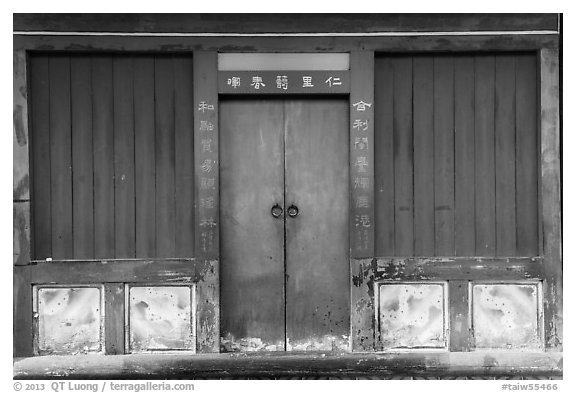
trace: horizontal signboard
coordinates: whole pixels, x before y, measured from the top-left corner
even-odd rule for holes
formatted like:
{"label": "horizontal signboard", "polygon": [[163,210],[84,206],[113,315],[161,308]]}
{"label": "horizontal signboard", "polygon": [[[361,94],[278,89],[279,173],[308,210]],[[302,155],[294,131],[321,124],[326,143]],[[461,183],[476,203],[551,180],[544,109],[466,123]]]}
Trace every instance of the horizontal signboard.
{"label": "horizontal signboard", "polygon": [[350,92],[350,80],[348,71],[223,71],[218,73],[218,90],[220,94],[344,94]]}

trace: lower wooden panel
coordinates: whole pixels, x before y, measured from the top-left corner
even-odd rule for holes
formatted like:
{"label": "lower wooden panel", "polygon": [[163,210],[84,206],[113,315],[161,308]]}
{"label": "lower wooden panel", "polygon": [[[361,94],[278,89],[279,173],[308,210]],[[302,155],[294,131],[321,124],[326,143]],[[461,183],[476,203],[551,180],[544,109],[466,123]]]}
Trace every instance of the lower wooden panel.
{"label": "lower wooden panel", "polygon": [[196,291],[195,298],[196,352],[201,353],[219,352],[219,260],[212,260],[179,259],[177,260],[125,260],[103,261],[64,261],[40,263],[26,266],[14,266],[14,357],[33,356],[33,307],[32,291],[34,285],[55,285],[60,288],[95,286],[104,285],[105,320],[104,325],[106,354],[110,355],[126,353],[125,342],[126,327],[125,314],[126,305],[125,292],[125,284],[152,285],[177,285],[188,286],[194,282]]}
{"label": "lower wooden panel", "polygon": [[[544,262],[542,257],[528,258],[457,258],[376,258],[351,260],[351,313],[352,351],[364,351],[385,350],[398,346],[413,346],[409,338],[395,338],[389,346],[381,345],[384,339],[391,341],[386,337],[386,329],[380,325],[387,322],[385,316],[376,318],[378,311],[394,318],[397,308],[401,306],[401,298],[391,300],[388,292],[383,300],[379,289],[384,283],[393,284],[410,284],[409,288],[404,289],[407,293],[417,288],[419,293],[425,285],[434,281],[447,283],[448,313],[445,317],[449,322],[449,341],[448,346],[451,351],[467,351],[471,349],[471,333],[469,321],[469,311],[468,288],[470,282],[505,282],[512,284],[535,283],[544,280]],[[429,308],[417,316],[411,329],[416,329],[421,324],[430,319]],[[417,302],[418,294],[405,297],[406,308],[403,312],[410,312],[409,302]],[[393,301],[388,305],[384,304]]]}

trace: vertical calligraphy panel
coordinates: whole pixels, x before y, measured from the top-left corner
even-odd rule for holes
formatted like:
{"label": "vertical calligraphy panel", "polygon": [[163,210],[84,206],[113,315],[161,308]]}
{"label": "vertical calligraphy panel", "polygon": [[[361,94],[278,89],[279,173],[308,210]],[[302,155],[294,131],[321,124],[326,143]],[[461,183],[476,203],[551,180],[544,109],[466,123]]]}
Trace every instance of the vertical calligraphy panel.
{"label": "vertical calligraphy panel", "polygon": [[219,192],[218,129],[217,52],[207,51],[195,51],[193,63],[194,76],[193,81],[194,103],[193,108],[194,116],[194,182],[196,211],[194,236],[195,240],[195,255],[198,260],[209,259],[209,270],[197,287],[198,294],[196,326],[197,330],[196,352],[218,352],[220,331],[219,270],[218,264],[219,256]]}
{"label": "vertical calligraphy panel", "polygon": [[369,51],[356,51],[351,53],[350,129],[350,151],[351,193],[352,197],[351,206],[351,221],[350,219],[352,257],[361,258],[372,257],[374,253],[374,141],[374,53]]}
{"label": "vertical calligraphy panel", "polygon": [[217,84],[217,53],[200,51],[194,56],[194,114],[195,138],[194,143],[195,169],[195,188],[197,213],[196,217],[195,244],[196,256],[201,259],[219,258],[219,250],[218,198],[219,194],[218,165],[218,116],[217,111],[218,107]]}

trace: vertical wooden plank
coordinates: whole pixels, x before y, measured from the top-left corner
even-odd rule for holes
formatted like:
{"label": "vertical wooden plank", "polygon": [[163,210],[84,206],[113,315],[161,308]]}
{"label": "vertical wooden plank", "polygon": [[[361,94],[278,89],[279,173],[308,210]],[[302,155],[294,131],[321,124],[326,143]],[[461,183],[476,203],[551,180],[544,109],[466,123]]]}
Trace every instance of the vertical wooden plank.
{"label": "vertical wooden plank", "polygon": [[439,56],[435,58],[434,69],[434,193],[435,225],[435,256],[453,256],[455,252],[454,233],[454,177],[455,173],[454,158],[454,57]]}
{"label": "vertical wooden plank", "polygon": [[13,265],[25,265],[29,263],[31,259],[31,252],[30,248],[31,244],[30,239],[30,201],[17,201],[13,203]]}
{"label": "vertical wooden plank", "polygon": [[170,58],[158,56],[155,60],[155,134],[156,148],[155,152],[156,160],[156,241],[158,257],[174,257],[175,247],[175,190],[174,167],[175,163],[174,116],[174,78],[173,65]]}
{"label": "vertical wooden plank", "polygon": [[[197,258],[208,260],[211,269],[197,285],[197,352],[219,352],[220,336],[220,301],[219,296],[220,288],[219,265],[218,261],[220,248],[219,241],[219,179],[218,138],[218,106],[217,83],[217,53],[213,51],[195,51],[193,61],[194,74],[193,78],[194,144],[194,185],[195,209],[194,250]],[[202,139],[212,139],[212,152],[205,152],[201,151]],[[207,166],[201,167],[206,164],[212,164],[211,168]],[[202,198],[206,202],[201,205]],[[213,203],[207,204],[208,199]]]}
{"label": "vertical wooden plank", "polygon": [[[199,51],[194,53],[194,77],[193,81],[194,99],[194,160],[195,176],[194,181],[196,206],[195,221],[195,253],[197,257],[211,259],[219,257],[219,172],[218,145],[218,105],[217,82],[217,53],[213,51]],[[202,150],[202,140],[211,139],[212,152]]]}
{"label": "vertical wooden plank", "polygon": [[414,243],[413,212],[413,140],[412,117],[412,57],[401,57],[393,60],[394,78],[394,179],[395,201],[394,217],[395,223],[395,256],[412,256]]}
{"label": "vertical wooden plank", "polygon": [[94,258],[94,211],[93,188],[93,169],[92,98],[92,70],[90,56],[75,56],[71,59],[72,139],[72,157],[73,177],[72,181],[74,252],[74,259]]}
{"label": "vertical wooden plank", "polygon": [[434,186],[434,91],[434,58],[427,56],[414,56],[413,61],[413,96],[414,162],[414,256],[435,256],[435,249]]}
{"label": "vertical wooden plank", "polygon": [[92,60],[93,112],[93,149],[94,171],[94,240],[95,258],[114,258],[115,252],[114,215],[114,160],[113,95],[113,71],[112,58],[108,56],[95,56]]}
{"label": "vertical wooden plank", "polygon": [[560,140],[561,125],[560,118],[560,102],[559,59],[557,50],[542,49],[540,53],[540,67],[541,137],[541,171],[542,193],[542,225],[544,240],[545,269],[546,277],[543,284],[544,298],[545,347],[562,352],[563,340],[563,294],[562,271],[562,231],[561,202],[561,181]]}
{"label": "vertical wooden plank", "polygon": [[154,58],[150,56],[135,57],[134,64],[134,125],[135,169],[135,219],[136,223],[135,236],[136,258],[156,258],[156,207],[155,198],[156,190],[155,122],[154,99],[155,94],[154,73]]}
{"label": "vertical wooden plank", "polygon": [[[194,257],[194,146],[193,93],[193,61],[191,57],[174,57],[175,119],[175,171],[176,205],[176,244],[175,257]],[[201,149],[211,153],[214,148],[211,138],[202,138]]]}
{"label": "vertical wooden plank", "polygon": [[50,186],[51,182],[50,159],[50,143],[49,114],[50,100],[49,62],[47,56],[31,56],[31,116],[32,136],[31,140],[32,148],[32,207],[34,259],[44,259],[52,256],[51,233],[51,197]]}
{"label": "vertical wooden plank", "polygon": [[495,65],[495,128],[496,190],[496,256],[516,256],[516,173],[515,108],[515,60],[513,56],[503,56],[496,56]]}
{"label": "vertical wooden plank", "polygon": [[494,256],[496,244],[495,199],[495,165],[494,142],[494,69],[495,64],[494,56],[476,56],[475,63],[475,148],[476,210],[476,255],[481,256]]}
{"label": "vertical wooden plank", "polygon": [[517,197],[516,201],[517,211],[517,252],[519,256],[531,256],[538,254],[538,172],[537,167],[538,163],[537,112],[537,71],[536,56],[529,54],[517,55],[516,64],[516,152],[516,183]]}
{"label": "vertical wooden plank", "polygon": [[474,58],[470,56],[457,56],[454,61],[454,118],[455,138],[454,142],[455,148],[455,220],[454,226],[455,234],[455,255],[460,256],[474,256],[476,251],[475,242],[475,140],[474,132],[475,128],[474,112],[475,108],[474,77]]}
{"label": "vertical wooden plank", "polygon": [[30,270],[29,266],[14,266],[13,287],[13,357],[26,357],[33,356],[33,321],[32,288],[30,280]]}
{"label": "vertical wooden plank", "polygon": [[105,353],[108,355],[119,355],[125,353],[125,284],[121,283],[109,283],[104,285],[105,295],[105,346]]}
{"label": "vertical wooden plank", "polygon": [[[394,82],[394,74],[392,66],[392,59],[388,57],[377,57],[375,61],[375,137],[375,154],[374,158],[375,172],[374,186],[375,192],[375,255],[380,256],[395,256],[394,241],[395,236],[394,217],[394,138],[393,134]],[[362,186],[354,182],[353,188]]]}
{"label": "vertical wooden plank", "polygon": [[72,158],[71,139],[70,60],[68,56],[52,56],[49,61],[50,65],[50,135],[51,172],[52,246],[52,255],[54,259],[69,259],[73,257],[72,208],[73,203],[72,196]]}
{"label": "vertical wooden plank", "polygon": [[449,316],[450,336],[449,349],[453,352],[461,352],[470,350],[470,342],[469,311],[469,282],[466,280],[452,280],[448,282],[449,306]]}
{"label": "vertical wooden plank", "polygon": [[351,208],[352,206],[350,225],[352,257],[374,257],[374,134],[374,51],[352,51],[350,57],[351,81],[350,104],[350,154]]}
{"label": "vertical wooden plank", "polygon": [[31,259],[30,215],[31,211],[29,175],[30,171],[29,160],[30,147],[29,142],[28,113],[28,76],[26,51],[22,50],[13,51],[13,71],[14,75],[13,82],[13,265],[24,265],[29,263]]}
{"label": "vertical wooden plank", "polygon": [[134,156],[134,110],[133,87],[133,58],[124,55],[113,58],[113,86],[114,116],[114,177],[115,253],[115,258],[135,258],[135,223]]}
{"label": "vertical wooden plank", "polygon": [[13,53],[13,71],[14,75],[13,80],[13,200],[30,200],[29,169],[29,140],[28,117],[28,91],[27,80],[28,80],[27,59],[26,50],[15,50]]}

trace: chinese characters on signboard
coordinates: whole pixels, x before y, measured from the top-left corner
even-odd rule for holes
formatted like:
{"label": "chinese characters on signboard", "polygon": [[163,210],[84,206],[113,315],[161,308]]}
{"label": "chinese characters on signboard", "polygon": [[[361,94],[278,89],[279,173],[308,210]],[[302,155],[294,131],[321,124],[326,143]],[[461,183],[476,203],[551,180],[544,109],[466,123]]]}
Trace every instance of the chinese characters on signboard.
{"label": "chinese characters on signboard", "polygon": [[271,94],[297,93],[306,94],[349,93],[349,71],[224,71],[218,73],[219,93],[238,94],[256,94],[260,93]]}

